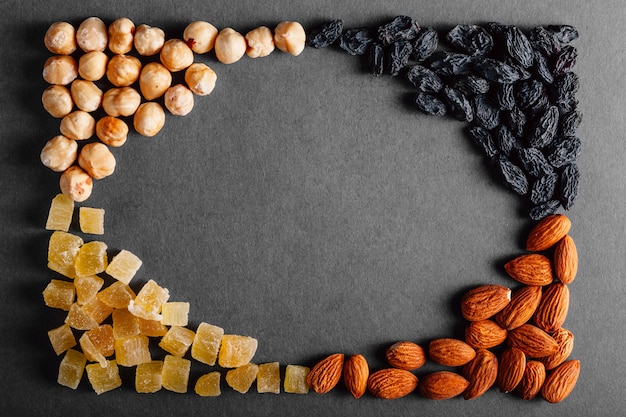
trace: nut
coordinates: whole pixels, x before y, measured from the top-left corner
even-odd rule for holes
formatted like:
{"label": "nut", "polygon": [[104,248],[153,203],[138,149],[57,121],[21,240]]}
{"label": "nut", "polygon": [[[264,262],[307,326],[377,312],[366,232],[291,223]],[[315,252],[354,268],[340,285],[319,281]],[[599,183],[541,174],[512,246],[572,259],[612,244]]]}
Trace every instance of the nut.
{"label": "nut", "polygon": [[524,286],[513,293],[509,304],[495,316],[496,322],[502,327],[507,330],[512,330],[526,323],[531,319],[540,303],[542,294],[542,286]]}
{"label": "nut", "polygon": [[203,54],[208,52],[213,49],[218,32],[217,28],[208,22],[202,21],[195,21],[188,24],[183,33],[183,39],[192,50],[194,52],[198,54]]}
{"label": "nut", "polygon": [[193,51],[189,47],[182,39],[170,39],[163,44],[160,53],[160,61],[166,68],[172,72],[177,72],[185,69],[193,63],[194,57]]}
{"label": "nut", "polygon": [[108,115],[116,117],[123,116],[131,116],[136,112],[141,102],[141,96],[133,87],[121,87],[119,88],[110,88],[104,93],[103,98],[102,106],[104,110]]}
{"label": "nut", "polygon": [[78,67],[74,57],[67,55],[56,55],[48,58],[44,64],[42,75],[45,81],[54,85],[69,85],[78,75]]}
{"label": "nut", "polygon": [[523,351],[515,347],[511,347],[504,350],[501,354],[498,361],[498,374],[496,380],[499,390],[504,393],[508,393],[514,390],[520,382],[524,374],[526,367],[526,357]]}
{"label": "nut", "polygon": [[161,105],[155,102],[148,102],[140,105],[134,115],[133,124],[135,131],[141,135],[149,137],[155,136],[163,128],[165,121],[165,113]]}
{"label": "nut", "polygon": [[65,55],[70,55],[75,51],[77,47],[75,35],[77,30],[68,22],[55,22],[50,25],[44,37],[44,44],[48,50],[54,54]]}
{"label": "nut", "polygon": [[128,125],[121,119],[111,116],[103,116],[96,124],[96,136],[104,143],[109,146],[116,147],[122,146],[126,141],[129,130]]}
{"label": "nut", "polygon": [[73,165],[61,174],[60,181],[60,188],[62,193],[77,202],[85,201],[91,195],[93,186],[93,180],[83,169],[76,165]]}
{"label": "nut", "polygon": [[364,355],[356,354],[345,359],[343,367],[343,377],[345,386],[352,396],[356,399],[360,398],[365,393],[369,376],[369,367]]}
{"label": "nut", "polygon": [[109,50],[115,54],[125,54],[131,51],[133,46],[133,34],[135,30],[135,25],[129,18],[119,18],[111,23],[108,28],[108,44]]}
{"label": "nut", "polygon": [[526,249],[530,251],[542,251],[550,248],[567,235],[571,227],[571,221],[564,214],[554,214],[546,217],[537,223],[530,231],[526,244]]}
{"label": "nut", "polygon": [[430,359],[439,364],[452,367],[465,365],[475,357],[476,353],[474,349],[469,345],[461,340],[450,338],[441,338],[430,341],[428,353]]}
{"label": "nut", "polygon": [[440,371],[425,375],[421,379],[419,385],[421,395],[426,398],[436,400],[443,400],[452,398],[464,392],[469,385],[469,381],[462,376],[456,373],[448,371]]}
{"label": "nut", "polygon": [[328,392],[334,388],[340,381],[342,374],[344,359],[344,354],[337,353],[329,356],[323,359],[314,366],[309,373],[306,379],[308,386],[314,391],[319,394],[323,394]]}
{"label": "nut", "polygon": [[574,342],[574,336],[572,332],[564,328],[560,328],[551,334],[553,338],[558,344],[558,350],[554,353],[548,356],[539,359],[545,366],[546,370],[552,370],[567,360],[573,350]]}
{"label": "nut", "polygon": [[482,395],[493,386],[496,380],[498,372],[498,361],[496,355],[485,349],[477,349],[475,358],[463,367],[462,374],[470,383],[463,394],[464,398],[468,400],[476,398]]}
{"label": "nut", "polygon": [[93,51],[80,56],[78,64],[78,73],[83,79],[91,81],[97,81],[103,78],[106,72],[108,61],[108,57],[103,51]]}
{"label": "nut", "polygon": [[100,142],[94,142],[84,145],[78,157],[78,164],[94,179],[102,179],[112,174],[115,170],[116,162],[115,158],[106,145]]}
{"label": "nut", "polygon": [[576,360],[572,360],[565,362],[555,369],[548,375],[545,382],[542,387],[541,392],[542,395],[545,400],[552,403],[557,403],[563,400],[573,391],[580,373],[580,361]]}
{"label": "nut", "polygon": [[172,73],[163,65],[156,62],[149,62],[141,71],[139,81],[140,90],[145,99],[150,101],[162,96],[171,85],[172,81]]}
{"label": "nut", "polygon": [[538,395],[546,378],[546,373],[545,366],[540,361],[527,361],[524,374],[517,388],[523,400],[532,400]]}
{"label": "nut", "polygon": [[62,172],[69,168],[73,164],[77,157],[77,151],[78,147],[77,142],[62,135],[57,135],[46,143],[41,151],[40,158],[43,165],[56,172]]}
{"label": "nut", "polygon": [[405,370],[394,368],[387,368],[375,372],[368,377],[368,390],[374,397],[385,399],[395,399],[403,397],[414,391],[418,385],[418,378],[412,373]]}
{"label": "nut", "polygon": [[73,101],[79,109],[88,112],[92,112],[96,110],[100,107],[102,101],[103,93],[101,89],[96,84],[91,81],[85,80],[77,79],[72,82],[70,89]]}
{"label": "nut", "polygon": [[216,39],[214,48],[217,59],[224,64],[231,64],[240,60],[246,52],[247,46],[246,41],[243,35],[231,28],[224,28],[219,33]]}
{"label": "nut", "polygon": [[158,54],[163,46],[165,41],[165,34],[162,29],[144,24],[137,26],[134,35],[134,46],[138,53],[143,56],[152,56]]}
{"label": "nut", "polygon": [[194,103],[194,97],[192,91],[183,84],[177,84],[167,89],[164,96],[164,104],[171,114],[179,116],[187,115],[193,109]]}
{"label": "nut", "polygon": [[267,26],[262,26],[249,31],[245,36],[247,47],[246,54],[251,58],[265,57],[272,53],[275,48],[273,32]]}
{"label": "nut", "polygon": [[210,94],[213,90],[216,84],[217,76],[213,70],[205,64],[201,63],[193,63],[185,72],[185,82],[189,88],[194,94],[202,96]]}
{"label": "nut", "polygon": [[554,354],[558,349],[558,345],[552,337],[540,328],[529,324],[525,324],[509,332],[508,342],[509,346],[518,348],[531,358],[542,358]]}
{"label": "nut", "polygon": [[544,292],[540,303],[534,317],[535,324],[540,328],[549,333],[554,332],[562,326],[566,319],[569,307],[569,302],[570,298],[568,286],[559,282],[555,282],[547,287]]}
{"label": "nut", "polygon": [[84,20],[79,26],[76,32],[76,38],[78,46],[85,52],[98,51],[103,51],[106,49],[108,40],[108,32],[106,26],[102,20],[97,17],[91,17]]}
{"label": "nut", "polygon": [[406,341],[399,341],[390,346],[386,351],[386,358],[388,363],[393,367],[410,371],[422,367],[426,362],[426,355],[424,349],[420,346],[414,343]]}
{"label": "nut", "polygon": [[301,24],[297,22],[292,22],[286,21],[278,24],[274,31],[274,43],[277,48],[294,56],[298,56],[304,49],[306,41],[306,34]]}
{"label": "nut", "polygon": [[477,321],[487,319],[493,316],[510,303],[511,290],[507,287],[496,285],[484,285],[475,288],[464,294],[461,301],[461,311],[464,318],[469,321]]}
{"label": "nut", "polygon": [[509,276],[519,282],[526,285],[535,285],[542,286],[550,284],[554,280],[551,262],[549,258],[541,254],[529,254],[522,255],[506,263],[504,269]]}
{"label": "nut", "polygon": [[60,85],[52,85],[42,92],[42,104],[45,110],[52,116],[56,118],[64,117],[72,111],[74,104],[71,95],[70,90],[64,86]]}
{"label": "nut", "polygon": [[137,81],[141,72],[142,65],[140,60],[136,57],[129,55],[115,55],[108,62],[106,74],[108,79],[114,86],[119,87],[129,86]]}
{"label": "nut", "polygon": [[61,119],[60,128],[61,133],[68,138],[76,140],[83,140],[91,138],[95,132],[95,120],[91,114],[81,110],[77,110],[67,115]]}
{"label": "nut", "polygon": [[507,330],[499,326],[496,322],[487,319],[485,320],[471,322],[466,328],[465,335],[465,340],[467,344],[476,349],[489,349],[504,343],[507,337]]}
{"label": "nut", "polygon": [[577,249],[574,241],[569,235],[565,235],[556,245],[553,257],[554,265],[554,271],[556,276],[562,283],[567,284],[571,283],[575,278],[578,268],[578,258]]}

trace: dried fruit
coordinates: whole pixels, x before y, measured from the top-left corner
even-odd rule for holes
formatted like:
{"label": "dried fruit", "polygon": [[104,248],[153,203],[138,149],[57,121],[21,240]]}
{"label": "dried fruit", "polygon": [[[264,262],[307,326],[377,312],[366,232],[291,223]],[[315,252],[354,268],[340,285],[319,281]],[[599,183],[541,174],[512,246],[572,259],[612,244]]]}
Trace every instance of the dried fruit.
{"label": "dried fruit", "polygon": [[221,367],[226,368],[235,368],[249,363],[254,356],[256,352],[258,345],[257,339],[247,336],[228,334],[224,334],[221,339],[221,344],[218,357],[218,362]]}
{"label": "dried fruit", "polygon": [[388,363],[393,367],[410,371],[422,367],[426,362],[426,355],[424,349],[420,346],[412,342],[404,341],[399,341],[387,348],[385,355]]}
{"label": "dried fruit", "polygon": [[425,93],[419,93],[415,95],[414,100],[416,106],[419,110],[428,115],[441,116],[445,115],[447,113],[447,109],[446,105],[442,101],[435,97],[429,94]]}
{"label": "dried fruit", "polygon": [[561,168],[574,162],[580,153],[581,147],[581,140],[576,136],[568,136],[564,137],[556,137],[553,141],[551,145],[547,147],[545,151],[548,161],[556,168]]}
{"label": "dried fruit", "polygon": [[545,203],[549,201],[554,197],[558,180],[559,180],[559,175],[554,172],[550,173],[542,176],[536,180],[533,184],[531,188],[530,195],[530,199],[532,203],[536,204],[540,204]]}
{"label": "dried fruit", "polygon": [[424,61],[430,57],[434,53],[438,46],[439,36],[436,30],[432,28],[427,28],[420,31],[418,35],[413,44],[413,59],[419,62]]}
{"label": "dried fruit", "polygon": [[493,316],[501,310],[510,302],[511,290],[506,287],[498,285],[483,285],[470,290],[463,295],[461,302],[461,311],[464,318],[469,321],[477,321],[487,319]]}
{"label": "dried fruit", "polygon": [[496,322],[506,330],[512,330],[526,323],[531,319],[540,303],[542,294],[542,287],[537,285],[527,285],[513,292],[510,303],[505,308],[495,315]]}
{"label": "dried fruit", "polygon": [[324,394],[330,391],[338,384],[341,378],[344,360],[344,354],[336,353],[324,358],[313,367],[307,377],[306,381],[309,387],[319,394]]}
{"label": "dried fruit", "polygon": [[408,16],[401,15],[378,27],[377,32],[378,38],[384,46],[390,45],[399,40],[405,40],[410,41],[416,38],[420,30],[418,23],[412,18]]}
{"label": "dried fruit", "polygon": [[535,314],[534,319],[536,325],[543,330],[549,333],[554,332],[562,326],[566,319],[569,307],[569,291],[568,286],[560,282],[554,282],[545,289],[540,303]]}
{"label": "dried fruit", "polygon": [[289,364],[287,365],[285,370],[284,385],[284,391],[287,393],[300,394],[304,394],[308,393],[309,389],[306,379],[310,370],[309,368],[305,366]]}
{"label": "dried fruit", "polygon": [[370,48],[369,47],[368,61],[370,73],[374,76],[381,76],[384,72],[384,60],[385,52],[384,48],[381,44],[376,42],[372,44]]}
{"label": "dried fruit", "polygon": [[509,26],[505,33],[505,42],[507,51],[512,58],[525,68],[528,68],[532,66],[534,62],[533,49],[529,40],[521,30],[514,26]]}
{"label": "dried fruit", "polygon": [[356,354],[345,359],[343,369],[343,378],[346,388],[355,399],[359,398],[366,392],[369,375],[369,367],[364,355]]}
{"label": "dried fruit", "polygon": [[559,109],[555,106],[550,106],[537,118],[530,135],[529,140],[530,146],[537,148],[543,148],[550,144],[555,136],[557,130],[559,118]]}
{"label": "dried fruit", "polygon": [[384,399],[395,399],[403,397],[414,391],[418,385],[418,378],[412,373],[405,370],[394,368],[387,368],[375,372],[370,375],[368,379],[368,390],[373,396]]}
{"label": "dried fruit", "polygon": [[551,174],[553,172],[553,168],[539,149],[535,148],[517,148],[517,155],[521,166],[526,173],[533,177],[538,178]]}
{"label": "dried fruit", "polygon": [[504,155],[500,155],[495,158],[495,164],[496,172],[504,184],[513,191],[522,196],[528,194],[529,184],[526,175],[521,168],[513,163]]}
{"label": "dried fruit", "polygon": [[327,47],[334,43],[341,36],[343,29],[343,20],[337,19],[323,25],[309,33],[308,40],[308,45],[315,48],[322,48]]}
{"label": "dried fruit", "polygon": [[420,380],[419,386],[421,395],[426,398],[436,400],[443,400],[452,398],[464,392],[470,383],[462,376],[456,373],[448,371],[440,371],[425,375]]}
{"label": "dried fruit", "polygon": [[180,357],[170,355],[166,355],[163,362],[162,375],[162,387],[167,390],[179,393],[185,393],[187,390],[191,365],[191,361]]}
{"label": "dried fruit", "polygon": [[451,29],[446,36],[446,40],[453,46],[470,55],[484,55],[489,53],[493,47],[493,40],[490,34],[481,26],[463,24],[465,25],[458,25]]}
{"label": "dried fruit", "polygon": [[526,369],[526,357],[523,351],[514,347],[511,347],[504,350],[499,357],[498,368],[498,373],[496,382],[500,391],[504,393],[508,393],[514,390],[520,382]]}
{"label": "dried fruit", "polygon": [[554,279],[553,276],[552,265],[550,259],[544,255],[536,253],[522,255],[515,258],[504,265],[505,272],[512,278],[521,283],[526,285],[543,286],[552,283]]}
{"label": "dried fruit", "polygon": [[242,394],[247,393],[249,389],[257,378],[258,372],[258,364],[249,363],[228,371],[227,371],[225,379],[228,385],[234,390]]}
{"label": "dried fruit", "polygon": [[257,382],[257,392],[262,393],[269,393],[280,394],[280,385],[281,381],[280,376],[280,366],[279,362],[262,363],[258,365]]}
{"label": "dried fruit", "polygon": [[498,83],[510,84],[520,80],[520,72],[512,66],[504,62],[491,58],[480,57],[474,61],[474,69],[477,73],[477,74],[490,81]]}
{"label": "dried fruit", "polygon": [[573,205],[578,193],[579,181],[579,177],[580,175],[578,166],[573,162],[564,167],[561,172],[559,180],[559,185],[558,194],[561,204],[566,210],[570,209]]}
{"label": "dried fruit", "polygon": [[470,102],[464,94],[452,87],[444,86],[443,90],[444,98],[448,108],[448,112],[455,118],[460,121],[471,122],[474,118],[474,111]]}
{"label": "dried fruit", "polygon": [[393,43],[389,48],[386,61],[387,71],[391,76],[397,76],[403,68],[407,65],[413,50],[411,42],[402,39]]}
{"label": "dried fruit", "polygon": [[452,338],[441,338],[432,340],[429,345],[428,354],[430,359],[439,364],[446,366],[463,366],[472,360],[476,355],[476,351],[468,344],[460,340]]}
{"label": "dried fruit", "polygon": [[421,65],[414,65],[408,68],[406,75],[407,78],[410,83],[417,88],[426,93],[438,93],[443,87],[443,83],[440,77],[433,71]]}
{"label": "dried fruit", "polygon": [[349,29],[342,34],[339,39],[339,47],[345,52],[351,55],[362,55],[366,54],[371,44],[373,43],[374,39],[373,35],[369,29]]}
{"label": "dried fruit", "polygon": [[468,380],[469,384],[463,394],[464,398],[468,400],[476,398],[482,395],[493,386],[496,380],[498,372],[498,361],[495,354],[485,349],[477,349],[475,358],[463,367],[462,375]]}
{"label": "dried fruit", "polygon": [[483,127],[479,126],[472,126],[468,132],[476,144],[480,147],[484,154],[488,157],[493,157],[498,154],[498,150],[495,142],[492,135],[488,130]]}
{"label": "dried fruit", "polygon": [[479,94],[474,97],[473,101],[474,111],[474,119],[477,124],[488,130],[494,130],[500,123],[500,110],[485,94]]}
{"label": "dried fruit", "polygon": [[557,403],[565,399],[574,389],[580,373],[580,361],[576,360],[571,360],[562,364],[551,372],[548,376],[541,390],[541,394],[546,401],[553,403]]}
{"label": "dried fruit", "polygon": [[473,321],[466,327],[465,334],[465,339],[466,343],[475,349],[489,349],[504,343],[507,337],[507,330],[502,328],[495,322],[491,320],[483,320],[479,321]]}
{"label": "dried fruit", "polygon": [[526,249],[530,251],[542,251],[552,247],[566,235],[567,235],[571,227],[571,221],[564,214],[556,214],[547,217],[537,223],[530,231],[526,244]]}
{"label": "dried fruit", "polygon": [[508,346],[517,348],[524,352],[529,358],[540,358],[548,356],[555,353],[558,349],[558,345],[552,337],[540,328],[530,324],[525,324],[509,332]]}
{"label": "dried fruit", "polygon": [[430,67],[436,72],[441,75],[448,76],[466,75],[472,73],[473,64],[475,58],[469,55],[453,52],[446,52],[440,57],[439,57],[430,63]]}
{"label": "dried fruit", "polygon": [[98,363],[87,364],[85,367],[87,373],[88,379],[97,395],[113,390],[121,386],[122,382],[119,373],[119,369],[115,360],[106,361],[106,366],[102,366]]}
{"label": "dried fruit", "polygon": [[532,400],[538,395],[546,378],[546,371],[543,363],[536,361],[527,361],[525,370],[522,378],[517,388],[523,400]]}

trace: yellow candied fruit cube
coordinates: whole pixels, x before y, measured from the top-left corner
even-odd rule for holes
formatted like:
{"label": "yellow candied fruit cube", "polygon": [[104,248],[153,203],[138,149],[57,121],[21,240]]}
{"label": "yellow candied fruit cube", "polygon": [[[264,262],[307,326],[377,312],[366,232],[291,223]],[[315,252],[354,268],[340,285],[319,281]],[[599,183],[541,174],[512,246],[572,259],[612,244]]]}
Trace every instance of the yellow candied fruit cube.
{"label": "yellow candied fruit cube", "polygon": [[48,268],[65,276],[70,278],[74,278],[76,274],[75,269],[75,259],[79,252],[80,248],[83,244],[83,239],[78,236],[62,231],[54,231],[49,239],[48,252]]}
{"label": "yellow candied fruit cube", "polygon": [[129,285],[118,281],[100,291],[97,296],[102,302],[111,307],[118,309],[127,309],[130,301],[134,299],[136,295]]}
{"label": "yellow candied fruit cube", "polygon": [[62,231],[67,232],[70,227],[74,210],[74,201],[69,197],[63,194],[57,194],[52,200],[47,219],[45,228],[48,230]]}
{"label": "yellow candied fruit cube", "polygon": [[102,235],[104,234],[104,216],[105,212],[103,208],[80,207],[79,210],[79,225],[82,232],[87,234]]}
{"label": "yellow candied fruit cube", "polygon": [[137,393],[154,393],[162,389],[162,383],[163,361],[151,361],[136,365],[135,388]]}
{"label": "yellow candied fruit cube", "polygon": [[237,368],[250,362],[256,352],[258,344],[257,340],[248,336],[226,334],[222,337],[218,360],[219,365],[224,368]]}
{"label": "yellow candied fruit cube", "polygon": [[137,318],[139,324],[140,334],[150,337],[162,337],[166,335],[169,329],[159,321],[155,320],[148,320],[138,317]]}
{"label": "yellow candied fruit cube", "polygon": [[257,378],[258,370],[258,365],[251,363],[249,363],[230,370],[226,373],[225,379],[228,385],[236,391],[245,394]]}
{"label": "yellow candied fruit cube", "polygon": [[116,255],[115,255],[106,269],[106,273],[117,280],[128,285],[142,265],[142,260],[138,258],[135,254],[127,250],[122,250]]}
{"label": "yellow candied fruit cube", "polygon": [[106,357],[111,356],[114,352],[114,340],[112,327],[107,324],[103,325],[85,332],[79,340],[80,346],[87,359],[92,362],[99,362],[101,366],[106,366]]}
{"label": "yellow candied fruit cube", "polygon": [[83,244],[80,248],[74,262],[76,276],[90,276],[105,272],[108,264],[107,250],[107,246],[104,242],[96,241],[92,241]]}
{"label": "yellow candied fruit cube", "polygon": [[202,322],[197,328],[194,340],[191,349],[191,354],[192,358],[200,362],[211,366],[215,365],[218,355],[222,337],[225,333],[223,328]]}
{"label": "yellow candied fruit cube", "polygon": [[75,299],[75,286],[73,282],[53,279],[48,284],[42,293],[43,295],[45,305],[52,308],[60,309],[65,311],[69,311]]}
{"label": "yellow candied fruit cube", "polygon": [[96,296],[104,284],[104,280],[100,277],[93,275],[95,276],[79,277],[75,278],[74,283],[76,289],[77,303],[81,306]]}
{"label": "yellow candied fruit cube", "polygon": [[178,393],[186,393],[188,384],[191,365],[191,361],[180,357],[170,355],[166,355],[163,362],[162,383],[164,389]]}
{"label": "yellow candied fruit cube", "polygon": [[220,372],[216,371],[212,371],[199,377],[196,382],[194,390],[199,396],[208,397],[213,397],[220,396],[221,394],[220,384],[221,376]]}
{"label": "yellow candied fruit cube", "polygon": [[269,363],[259,364],[258,370],[257,381],[257,391],[260,393],[271,393],[280,394],[280,385],[281,381],[280,376],[280,367],[279,362],[271,362]]}
{"label": "yellow candied fruit cube", "polygon": [[113,332],[115,339],[122,339],[141,334],[140,329],[139,319],[135,316],[125,309],[115,309],[112,314]]}
{"label": "yellow candied fruit cube", "polygon": [[74,329],[79,330],[90,330],[94,328],[98,327],[99,323],[96,322],[93,318],[86,314],[78,304],[74,302],[71,306],[67,316],[64,322]]}
{"label": "yellow candied fruit cube", "polygon": [[52,346],[57,356],[70,349],[77,345],[75,337],[69,325],[64,324],[56,328],[48,331],[48,336]]}
{"label": "yellow candied fruit cube", "polygon": [[189,302],[167,302],[162,305],[162,310],[161,314],[162,316],[161,323],[167,326],[187,326],[188,322],[188,317],[190,306]]}
{"label": "yellow candied fruit cube", "polygon": [[172,326],[158,344],[160,348],[161,348],[172,355],[181,357],[185,355],[189,348],[192,344],[195,336],[195,332],[188,328],[177,326]]}
{"label": "yellow candied fruit cube", "polygon": [[115,340],[115,357],[117,362],[120,366],[131,367],[143,363],[149,362],[152,360],[149,348],[149,340],[147,336],[139,335]]}
{"label": "yellow candied fruit cube", "polygon": [[77,388],[84,373],[86,362],[87,361],[83,353],[73,349],[69,349],[60,363],[57,381],[60,385],[73,389]]}
{"label": "yellow candied fruit cube", "polygon": [[113,309],[101,301],[96,297],[94,297],[85,304],[81,306],[83,312],[96,321],[96,323],[100,324],[106,320],[112,313]]}
{"label": "yellow candied fruit cube", "polygon": [[139,317],[149,320],[161,320],[161,316],[159,313],[163,304],[169,299],[169,291],[165,288],[160,287],[154,280],[149,280],[141,289],[133,301],[132,299],[128,306],[128,310],[133,314]]}
{"label": "yellow candied fruit cube", "polygon": [[284,391],[287,393],[304,394],[308,393],[309,389],[306,379],[310,371],[310,368],[304,366],[296,365],[287,365],[285,370],[284,385]]}
{"label": "yellow candied fruit cube", "polygon": [[105,367],[103,367],[99,364],[90,364],[86,365],[87,376],[95,392],[99,395],[105,392],[110,391],[121,386],[122,382],[119,373],[119,369],[115,360],[108,360]]}

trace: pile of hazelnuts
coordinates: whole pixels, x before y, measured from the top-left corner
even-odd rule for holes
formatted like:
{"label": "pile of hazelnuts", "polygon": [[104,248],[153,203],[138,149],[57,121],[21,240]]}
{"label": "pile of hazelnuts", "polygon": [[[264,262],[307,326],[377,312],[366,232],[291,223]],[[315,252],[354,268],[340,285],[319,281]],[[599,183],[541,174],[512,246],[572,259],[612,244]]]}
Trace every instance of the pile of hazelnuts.
{"label": "pile of hazelnuts", "polygon": [[[76,28],[68,22],[55,22],[48,28],[43,43],[53,55],[46,60],[43,69],[43,79],[51,85],[42,93],[43,108],[54,117],[60,119],[60,134],[45,143],[40,155],[42,164],[60,174],[60,191],[77,202],[85,201],[92,194],[93,180],[105,178],[115,172],[116,160],[109,148],[122,146],[126,141],[131,124],[137,134],[148,137],[155,136],[165,124],[165,107],[169,113],[180,117],[188,114],[194,106],[194,96],[208,95],[213,91],[218,76],[207,64],[195,61],[195,54],[205,54],[212,51],[221,64],[233,64],[246,55],[251,58],[268,56],[275,48],[295,56],[299,55],[305,47],[306,35],[301,23],[287,21],[279,23],[273,31],[264,25],[243,35],[232,28],[218,29],[206,21],[193,21],[185,28],[182,39],[167,39],[162,29],[144,24],[137,26],[128,18],[120,18],[107,25],[98,17],[88,17]],[[174,84],[172,75],[184,71],[184,82]]]}

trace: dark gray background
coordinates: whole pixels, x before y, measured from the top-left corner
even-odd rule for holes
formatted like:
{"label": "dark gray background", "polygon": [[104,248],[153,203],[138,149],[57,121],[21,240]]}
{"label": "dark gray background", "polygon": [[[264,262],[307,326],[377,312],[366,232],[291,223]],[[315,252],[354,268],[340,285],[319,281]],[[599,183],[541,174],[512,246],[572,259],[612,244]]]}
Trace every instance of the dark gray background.
{"label": "dark gray background", "polygon": [[[622,24],[626,15],[622,2],[556,1],[387,1],[383,2],[321,1],[228,1],[171,2],[7,1],[0,4],[0,104],[0,188],[2,349],[0,409],[4,415],[163,415],[232,414],[275,415],[409,415],[617,415],[624,409],[624,329],[626,285],[623,280],[624,190],[625,68]],[[124,387],[96,397],[85,378],[76,392],[55,384],[59,360],[52,352],[45,332],[61,323],[63,316],[44,307],[41,292],[54,275],[44,267],[48,235],[43,227],[49,203],[58,190],[58,177],[39,164],[41,146],[58,131],[58,122],[41,109],[42,65],[48,55],[41,40],[50,23],[62,19],[78,25],[85,17],[99,16],[107,23],[119,17],[164,28],[169,37],[180,37],[187,22],[205,19],[220,28],[231,26],[243,32],[260,25],[273,26],[281,20],[298,20],[308,28],[329,19],[343,18],[347,27],[377,24],[398,14],[412,15],[423,25],[446,29],[458,23],[481,23],[496,20],[526,28],[553,23],[570,23],[580,30],[578,73],[581,79],[580,100],[585,119],[579,131],[585,148],[579,160],[582,176],[580,196],[569,214],[581,260],[578,278],[571,286],[572,305],[566,325],[577,337],[573,357],[582,360],[582,374],[574,393],[558,406],[540,400],[529,402],[492,390],[481,399],[434,402],[415,396],[388,402],[367,396],[356,402],[340,387],[328,395],[238,394],[223,384],[221,398],[200,398],[193,393],[193,378],[186,396],[163,391],[151,396],[134,393],[131,372],[123,371]],[[226,332],[250,335],[260,340],[256,360],[310,365],[329,352],[364,353],[373,369],[382,367],[381,351],[394,341],[405,339],[425,344],[435,337],[458,336],[464,327],[457,308],[459,294],[483,282],[515,286],[499,269],[502,261],[522,253],[521,241],[530,224],[523,215],[517,198],[490,179],[475,148],[468,144],[459,121],[424,117],[403,105],[410,88],[404,81],[387,77],[376,79],[362,72],[359,60],[333,50],[307,50],[297,58],[278,52],[266,58],[223,66],[210,57],[199,57],[219,74],[214,94],[197,99],[193,113],[183,118],[168,116],[162,133],[151,139],[132,135],[125,146],[114,150],[119,165],[114,175],[97,183],[87,205],[107,209],[105,241],[112,250],[129,249],[145,261],[135,285],[152,278],[170,290],[172,301],[190,301],[192,329],[202,320],[224,327]],[[194,363],[193,377],[209,370]]]}

